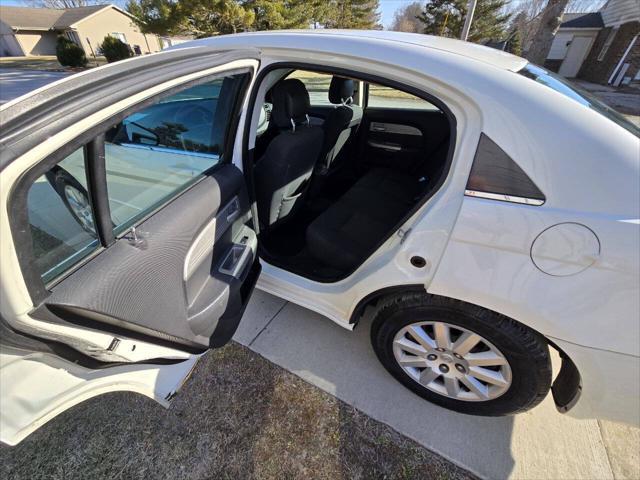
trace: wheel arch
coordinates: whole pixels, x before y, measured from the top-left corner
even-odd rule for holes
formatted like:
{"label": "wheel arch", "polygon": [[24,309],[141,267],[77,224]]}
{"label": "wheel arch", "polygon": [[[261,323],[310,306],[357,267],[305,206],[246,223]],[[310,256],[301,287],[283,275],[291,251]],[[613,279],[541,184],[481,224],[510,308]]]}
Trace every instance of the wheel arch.
{"label": "wheel arch", "polygon": [[378,308],[386,304],[389,300],[410,294],[422,294],[426,296],[445,298],[457,301],[475,308],[481,308],[490,312],[505,316],[535,332],[543,338],[549,347],[553,348],[558,354],[561,360],[561,364],[559,372],[552,381],[551,391],[553,399],[557,409],[560,413],[566,413],[578,403],[582,390],[582,379],[578,368],[569,355],[560,348],[553,340],[534,328],[504,313],[461,299],[430,293],[425,289],[424,285],[404,285],[388,287],[372,292],[360,300],[354,309],[349,321],[350,324],[357,324],[369,305]]}

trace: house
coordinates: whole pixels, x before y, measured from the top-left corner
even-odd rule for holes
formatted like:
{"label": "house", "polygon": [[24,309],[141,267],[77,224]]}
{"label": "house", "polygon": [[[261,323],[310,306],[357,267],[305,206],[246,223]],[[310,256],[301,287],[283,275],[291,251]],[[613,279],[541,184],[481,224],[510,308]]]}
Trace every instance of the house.
{"label": "house", "polygon": [[545,67],[566,77],[576,77],[584,61],[604,24],[600,12],[590,13],[565,13],[559,29],[555,36],[544,65]]}
{"label": "house", "polygon": [[35,8],[0,6],[0,56],[55,55],[57,37],[62,34],[82,47],[88,58],[99,53],[100,45],[104,38],[109,35],[116,37],[129,45],[136,54],[152,53],[161,50],[162,46],[158,37],[153,34],[143,34],[135,24],[130,14],[113,5],[96,5],[92,6],[62,9]]}
{"label": "house", "polygon": [[626,84],[633,80],[640,80],[640,41],[637,37],[640,33],[640,0],[610,0],[597,12],[576,14],[566,13],[555,37],[545,63],[545,67],[566,77],[575,77],[596,83],[616,85]]}
{"label": "house", "polygon": [[590,51],[582,65],[578,77],[592,82],[617,86],[628,83],[634,80],[640,80],[640,41],[638,37],[640,33],[640,0],[609,0],[599,12],[602,16],[604,27],[600,31]]}

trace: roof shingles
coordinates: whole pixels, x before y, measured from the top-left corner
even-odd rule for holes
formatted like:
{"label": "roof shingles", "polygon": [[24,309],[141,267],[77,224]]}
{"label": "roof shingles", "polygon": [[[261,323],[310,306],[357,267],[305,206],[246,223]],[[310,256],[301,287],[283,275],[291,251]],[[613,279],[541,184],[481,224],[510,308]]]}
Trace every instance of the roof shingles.
{"label": "roof shingles", "polygon": [[589,13],[566,13],[563,17],[563,21],[559,28],[603,28],[604,24],[600,12],[593,12]]}
{"label": "roof shingles", "polygon": [[79,21],[108,6],[103,4],[91,6],[65,9],[58,9],[36,8],[5,6],[0,6],[0,20],[14,29],[33,30],[47,30],[68,28]]}

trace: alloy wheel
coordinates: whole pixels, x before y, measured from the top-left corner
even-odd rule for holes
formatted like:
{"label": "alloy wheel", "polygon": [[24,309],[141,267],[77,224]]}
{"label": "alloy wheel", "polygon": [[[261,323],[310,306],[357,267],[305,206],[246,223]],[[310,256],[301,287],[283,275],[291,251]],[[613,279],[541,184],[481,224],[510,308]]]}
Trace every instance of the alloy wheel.
{"label": "alloy wheel", "polygon": [[492,400],[504,394],[510,387],[512,380],[511,368],[505,356],[490,342],[478,334],[462,327],[442,322],[426,321],[409,324],[398,331],[394,338],[393,345],[394,356],[398,364],[407,375],[424,387],[443,396],[457,400],[478,402]]}

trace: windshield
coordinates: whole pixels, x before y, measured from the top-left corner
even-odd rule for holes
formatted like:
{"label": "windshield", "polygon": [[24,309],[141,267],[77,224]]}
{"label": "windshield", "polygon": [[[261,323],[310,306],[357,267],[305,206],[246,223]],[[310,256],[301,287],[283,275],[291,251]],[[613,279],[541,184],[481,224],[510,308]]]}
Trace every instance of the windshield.
{"label": "windshield", "polygon": [[574,85],[564,78],[532,64],[528,64],[518,72],[522,75],[546,86],[598,112],[635,135],[640,137],[640,129],[620,113],[605,104],[588,92]]}

